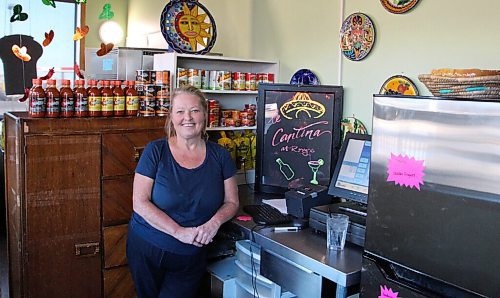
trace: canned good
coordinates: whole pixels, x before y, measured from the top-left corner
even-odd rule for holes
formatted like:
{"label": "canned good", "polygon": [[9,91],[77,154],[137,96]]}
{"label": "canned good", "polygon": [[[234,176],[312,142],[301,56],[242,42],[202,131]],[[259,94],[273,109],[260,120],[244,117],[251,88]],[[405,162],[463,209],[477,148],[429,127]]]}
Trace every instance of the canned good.
{"label": "canned good", "polygon": [[209,71],[207,70],[202,70],[200,71],[201,75],[201,89],[209,89]]}
{"label": "canned good", "polygon": [[151,71],[149,70],[136,70],[136,82],[144,84],[149,84],[151,81]]}
{"label": "canned good", "polygon": [[208,77],[209,82],[208,89],[211,90],[217,90],[218,83],[217,81],[219,72],[215,70],[211,70],[210,72],[209,70]]}
{"label": "canned good", "polygon": [[248,91],[255,91],[257,90],[256,85],[256,74],[254,73],[245,73],[245,90]]}
{"label": "canned good", "polygon": [[209,117],[208,127],[218,127],[219,125],[219,117],[217,113],[217,115],[213,114],[210,114]]}
{"label": "canned good", "polygon": [[170,104],[170,99],[168,98],[157,98],[156,103],[156,115],[159,116],[166,116],[169,114]]}
{"label": "canned good", "polygon": [[201,89],[201,79],[200,70],[198,69],[189,69],[188,72],[188,85],[190,85],[195,87],[199,89],[200,87]]}
{"label": "canned good", "polygon": [[268,83],[274,83],[274,75],[275,74],[271,73],[266,74],[268,75]]}
{"label": "canned good", "polygon": [[222,78],[222,90],[231,90],[231,72],[229,71],[223,71]]}
{"label": "canned good", "polygon": [[240,91],[245,90],[245,73],[239,72],[233,72],[232,75],[232,89],[234,90],[238,90]]}
{"label": "canned good", "polygon": [[144,98],[140,99],[139,116],[147,117],[154,116],[155,116],[156,106],[156,100],[155,98],[143,97]]}
{"label": "canned good", "polygon": [[240,119],[240,111],[236,110],[232,110],[231,113],[231,117],[234,119]]}
{"label": "canned good", "polygon": [[158,85],[169,85],[170,83],[170,71],[166,70],[162,70],[164,71],[156,71],[156,77],[155,84]]}
{"label": "canned good", "polygon": [[178,68],[177,71],[177,87],[179,87],[180,88],[188,85],[188,76],[187,69],[183,68]]}
{"label": "canned good", "polygon": [[235,126],[235,120],[232,118],[225,118],[225,121],[224,122],[226,127],[231,127]]}
{"label": "canned good", "polygon": [[230,110],[222,110],[221,113],[221,117],[226,118],[231,118],[232,116],[232,111]]}
{"label": "canned good", "polygon": [[266,73],[258,73],[256,78],[257,82],[262,83],[266,83],[270,82],[268,80],[268,74]]}

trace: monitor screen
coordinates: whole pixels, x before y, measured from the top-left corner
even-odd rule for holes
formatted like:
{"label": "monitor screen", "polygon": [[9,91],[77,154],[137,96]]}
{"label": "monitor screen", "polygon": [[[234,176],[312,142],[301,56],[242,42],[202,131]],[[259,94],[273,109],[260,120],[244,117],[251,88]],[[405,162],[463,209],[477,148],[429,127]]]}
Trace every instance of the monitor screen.
{"label": "monitor screen", "polygon": [[283,84],[259,84],[259,93],[257,115],[257,133],[256,174],[255,189],[259,192],[284,194],[287,190],[310,184],[327,186],[330,182],[340,147],[342,100],[342,87],[334,86],[317,86],[313,85],[303,86]]}
{"label": "monitor screen", "polygon": [[333,174],[328,193],[333,196],[364,204],[367,203],[369,179],[370,167],[371,141],[371,136],[351,133],[347,133],[346,137],[342,146],[338,160]]}

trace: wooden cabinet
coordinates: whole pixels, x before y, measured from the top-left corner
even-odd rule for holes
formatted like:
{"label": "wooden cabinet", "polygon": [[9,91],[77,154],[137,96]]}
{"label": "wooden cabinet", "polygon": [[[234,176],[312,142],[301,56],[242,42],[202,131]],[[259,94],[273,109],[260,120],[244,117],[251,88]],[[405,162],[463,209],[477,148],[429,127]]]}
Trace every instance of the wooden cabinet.
{"label": "wooden cabinet", "polygon": [[132,210],[132,191],[133,173],[138,159],[145,145],[150,141],[164,136],[163,127],[165,119],[161,117],[141,118],[130,117],[120,118],[44,119],[29,118],[26,113],[6,113],[5,120],[6,147],[5,163],[10,291],[11,297],[134,297],[132,280],[126,264],[125,247],[127,235],[127,226]]}

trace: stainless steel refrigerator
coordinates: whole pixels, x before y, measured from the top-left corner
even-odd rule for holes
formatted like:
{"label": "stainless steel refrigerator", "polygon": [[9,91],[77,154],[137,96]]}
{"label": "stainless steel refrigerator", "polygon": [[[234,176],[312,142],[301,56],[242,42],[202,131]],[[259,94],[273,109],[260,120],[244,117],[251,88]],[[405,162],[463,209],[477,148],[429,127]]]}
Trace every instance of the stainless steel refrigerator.
{"label": "stainless steel refrigerator", "polygon": [[366,238],[361,277],[361,297],[500,297],[500,102],[471,100],[375,95],[373,110],[373,129]]}

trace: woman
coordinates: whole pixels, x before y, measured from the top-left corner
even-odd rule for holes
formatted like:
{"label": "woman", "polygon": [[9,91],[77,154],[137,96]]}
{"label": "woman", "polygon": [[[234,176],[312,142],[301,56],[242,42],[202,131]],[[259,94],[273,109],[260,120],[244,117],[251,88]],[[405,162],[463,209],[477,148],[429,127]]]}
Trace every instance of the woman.
{"label": "woman", "polygon": [[210,243],[221,225],[236,214],[239,203],[236,179],[235,180],[236,167],[227,150],[216,144],[207,140],[206,127],[208,113],[206,100],[203,93],[194,87],[185,87],[175,91],[171,99],[171,110],[165,126],[167,138],[154,141],[148,144],[142,154],[135,173],[133,189],[133,213],[129,226],[127,245],[127,254],[128,262],[137,293],[139,297],[195,297],[206,266],[206,255],[205,246]]}

